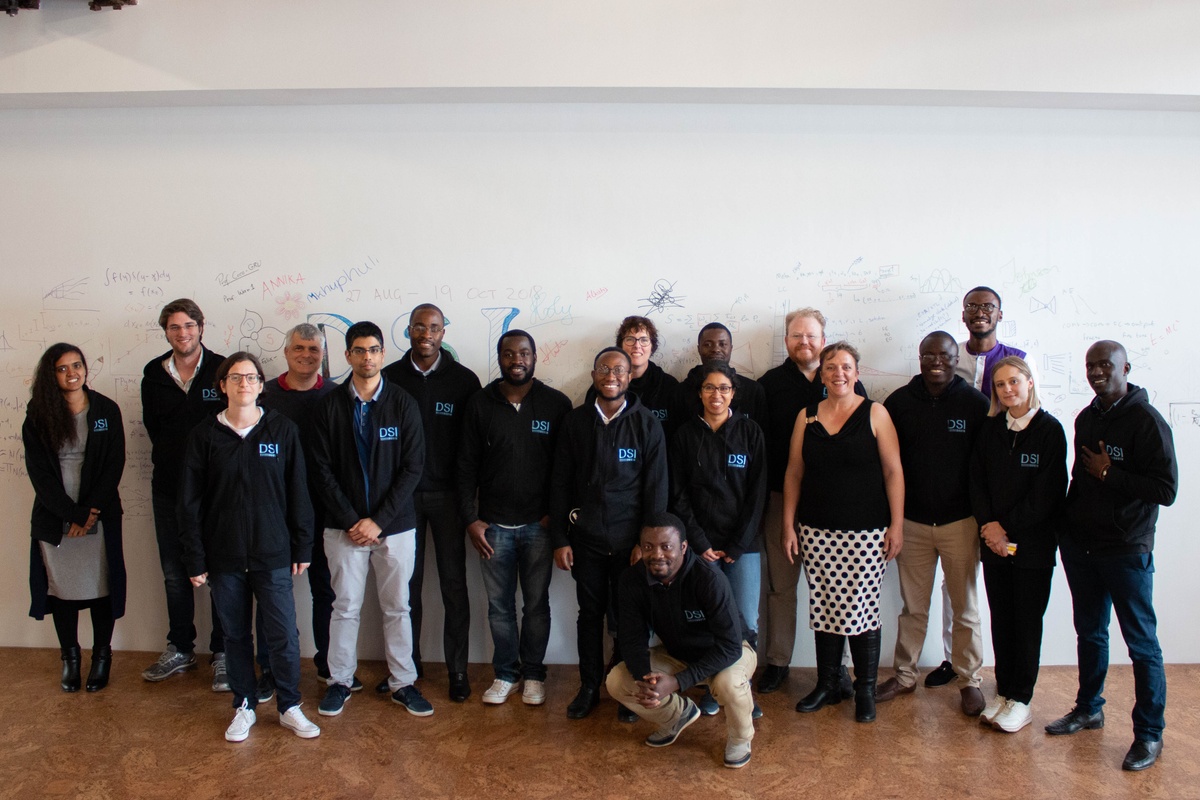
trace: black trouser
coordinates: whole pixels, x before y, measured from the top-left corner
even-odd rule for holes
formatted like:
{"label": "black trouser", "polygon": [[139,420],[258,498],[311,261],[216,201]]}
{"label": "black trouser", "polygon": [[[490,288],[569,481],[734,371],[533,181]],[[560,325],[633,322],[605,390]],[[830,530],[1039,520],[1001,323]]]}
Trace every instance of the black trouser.
{"label": "black trouser", "polygon": [[414,499],[416,514],[416,553],[414,570],[410,583],[410,610],[414,662],[421,671],[420,645],[422,622],[422,596],[426,543],[426,527],[431,531],[444,610],[443,645],[445,660],[449,673],[466,672],[469,652],[470,606],[466,575],[466,558],[467,542],[465,529],[460,519],[454,491],[415,492]]}
{"label": "black trouser", "polygon": [[991,627],[998,695],[1027,704],[1031,701],[1039,670],[1044,615],[1050,595],[1053,567],[1028,569],[1017,568],[1008,563],[999,564],[984,562],[983,573],[991,616]]}
{"label": "black trouser", "polygon": [[571,571],[575,580],[579,612],[577,624],[577,641],[581,682],[584,687],[598,689],[604,678],[604,625],[607,617],[609,632],[614,640],[614,660],[620,661],[617,639],[616,613],[618,580],[623,571],[628,568],[631,549],[619,549],[616,553],[598,543],[572,543],[574,564]]}
{"label": "black trouser", "polygon": [[[335,596],[331,583],[331,575],[323,543],[323,525],[315,531],[310,565],[306,571],[312,598],[312,627],[315,649],[313,660],[319,676],[328,676],[327,654],[329,643],[330,620]],[[264,622],[261,610],[256,610],[255,625],[257,647],[256,659],[261,671],[270,671],[269,649],[264,632]]]}
{"label": "black trouser", "polygon": [[47,596],[47,607],[51,614],[61,649],[66,650],[79,646],[78,637],[78,624],[79,610],[90,609],[93,632],[93,649],[110,645],[115,624],[111,602],[108,596],[90,600],[63,600],[53,596]]}

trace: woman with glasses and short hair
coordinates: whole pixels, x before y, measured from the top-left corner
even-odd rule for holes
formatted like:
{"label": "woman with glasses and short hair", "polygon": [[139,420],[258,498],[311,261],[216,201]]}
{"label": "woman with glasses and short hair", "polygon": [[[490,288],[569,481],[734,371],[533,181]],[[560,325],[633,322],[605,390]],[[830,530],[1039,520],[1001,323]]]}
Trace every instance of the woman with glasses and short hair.
{"label": "woman with glasses and short hair", "polygon": [[112,400],[87,387],[88,363],[78,346],[58,342],[44,352],[35,370],[27,413],[22,429],[26,468],[35,492],[31,522],[30,583],[32,601],[29,615],[39,620],[51,613],[62,652],[61,690],[71,693],[79,691],[81,651],[77,636],[79,610],[89,608],[93,631],[93,653],[85,690],[96,693],[108,684],[112,658],[111,640],[116,620],[125,615],[126,577],[122,546],[122,508],[118,489],[125,461],[125,445],[121,412]]}
{"label": "woman with glasses and short hair", "polygon": [[298,429],[285,415],[257,406],[264,378],[258,358],[240,351],[228,357],[216,370],[216,387],[228,403],[225,410],[196,426],[188,437],[179,509],[184,561],[194,586],[210,583],[215,606],[225,630],[226,654],[235,715],[224,736],[231,742],[244,741],[256,719],[256,685],[251,621],[256,600],[262,613],[281,724],[302,738],[315,738],[321,731],[300,711],[300,656],[291,577],[301,574],[311,562],[312,511]]}

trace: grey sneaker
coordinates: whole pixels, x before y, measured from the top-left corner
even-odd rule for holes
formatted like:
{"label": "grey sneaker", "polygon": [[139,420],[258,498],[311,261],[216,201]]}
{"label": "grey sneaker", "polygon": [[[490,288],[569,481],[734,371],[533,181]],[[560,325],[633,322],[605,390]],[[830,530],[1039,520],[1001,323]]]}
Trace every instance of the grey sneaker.
{"label": "grey sneaker", "polygon": [[212,669],[213,667],[212,692],[230,692],[231,688],[227,672],[225,653],[213,653]]}
{"label": "grey sneaker", "polygon": [[142,672],[142,679],[151,682],[161,681],[176,673],[196,668],[196,660],[193,653],[180,653],[174,645],[168,645],[167,649],[161,654],[157,661]]}
{"label": "grey sneaker", "polygon": [[684,698],[685,707],[682,714],[674,724],[659,729],[646,738],[645,744],[652,747],[666,747],[674,743],[683,730],[700,718],[701,712],[697,705],[689,698]]}
{"label": "grey sneaker", "polygon": [[724,766],[735,769],[740,768],[749,763],[751,756],[751,745],[749,740],[728,740],[726,745],[724,759]]}

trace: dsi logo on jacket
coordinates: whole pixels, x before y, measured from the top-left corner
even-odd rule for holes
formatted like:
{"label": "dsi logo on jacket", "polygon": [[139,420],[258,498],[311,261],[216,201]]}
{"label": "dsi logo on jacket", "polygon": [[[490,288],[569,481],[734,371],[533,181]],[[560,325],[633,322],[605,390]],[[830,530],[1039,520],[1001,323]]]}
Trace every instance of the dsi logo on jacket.
{"label": "dsi logo on jacket", "polygon": [[948,427],[948,432],[955,433],[966,433],[966,419],[947,419]]}
{"label": "dsi logo on jacket", "polygon": [[748,456],[744,454],[729,454],[727,461],[728,466],[736,468],[745,468],[748,463]]}
{"label": "dsi logo on jacket", "polygon": [[108,430],[108,420],[105,418],[101,419],[97,419],[94,424],[92,431],[95,432],[103,432]]}
{"label": "dsi logo on jacket", "polygon": [[661,422],[666,422],[668,419],[668,409],[652,409],[651,412],[653,416]]}
{"label": "dsi logo on jacket", "polygon": [[398,441],[399,437],[399,430],[397,426],[389,426],[379,428],[379,441]]}
{"label": "dsi logo on jacket", "polygon": [[685,621],[688,622],[701,622],[705,621],[706,617],[703,610],[690,610],[684,609]]}
{"label": "dsi logo on jacket", "polygon": [[260,457],[277,457],[279,454],[279,445],[274,443],[260,443],[258,451]]}
{"label": "dsi logo on jacket", "polygon": [[222,398],[219,392],[216,388],[207,388],[202,390],[202,401],[213,401],[222,402]]}
{"label": "dsi logo on jacket", "polygon": [[442,416],[454,416],[454,403],[436,402],[435,407],[435,414]]}
{"label": "dsi logo on jacket", "polygon": [[1124,461],[1123,447],[1110,445],[1105,444],[1105,449],[1112,461]]}
{"label": "dsi logo on jacket", "polygon": [[1040,457],[1039,454],[1021,454],[1020,463],[1020,467],[1033,468],[1037,468],[1039,465],[1039,461]]}
{"label": "dsi logo on jacket", "polygon": [[627,463],[636,462],[637,458],[637,449],[633,448],[618,448],[618,462],[623,463]]}
{"label": "dsi logo on jacket", "polygon": [[532,433],[539,434],[544,434],[548,435],[550,432],[550,424],[548,420],[533,420],[531,426]]}

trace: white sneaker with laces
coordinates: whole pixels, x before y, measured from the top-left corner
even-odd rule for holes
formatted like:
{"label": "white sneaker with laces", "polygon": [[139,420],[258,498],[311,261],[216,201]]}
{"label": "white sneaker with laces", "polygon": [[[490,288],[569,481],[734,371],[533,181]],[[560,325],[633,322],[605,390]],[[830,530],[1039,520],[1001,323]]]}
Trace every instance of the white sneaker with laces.
{"label": "white sneaker with laces", "polygon": [[247,701],[243,700],[242,705],[236,709],[233,720],[226,730],[225,735],[226,740],[232,742],[241,742],[247,739],[250,729],[256,722],[255,710],[248,708]]}
{"label": "white sneaker with laces", "polygon": [[520,687],[519,682],[511,682],[499,679],[495,679],[490,687],[482,694],[482,702],[485,704],[503,704],[509,696],[515,693]]}
{"label": "white sneaker with laces", "polygon": [[1014,733],[1029,725],[1032,719],[1031,709],[1029,705],[1008,698],[1003,710],[993,719],[993,726],[1008,733]]}
{"label": "white sneaker with laces", "polygon": [[297,737],[308,739],[318,737],[321,732],[320,728],[306,717],[301,710],[300,705],[295,705],[286,710],[279,719],[281,725],[293,731]]}
{"label": "white sneaker with laces", "polygon": [[545,701],[545,689],[544,682],[539,680],[525,679],[524,684],[522,698],[523,703],[527,705],[542,705]]}
{"label": "white sneaker with laces", "polygon": [[979,719],[981,723],[989,725],[993,724],[995,718],[1004,708],[1008,699],[998,694],[987,703],[980,715]]}

